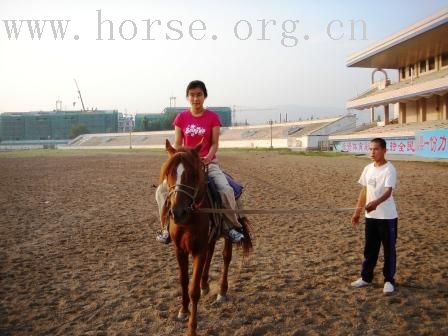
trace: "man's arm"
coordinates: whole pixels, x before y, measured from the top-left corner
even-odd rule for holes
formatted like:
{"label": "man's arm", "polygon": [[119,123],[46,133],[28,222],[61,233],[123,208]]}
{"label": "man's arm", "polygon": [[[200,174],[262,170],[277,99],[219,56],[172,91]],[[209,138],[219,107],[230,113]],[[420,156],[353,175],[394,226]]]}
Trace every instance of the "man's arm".
{"label": "man's arm", "polygon": [[360,192],[358,199],[357,205],[354,213],[351,219],[351,222],[353,226],[357,226],[359,224],[360,214],[361,216],[361,211],[364,207],[366,203],[366,186],[363,186]]}
{"label": "man's arm", "polygon": [[385,201],[391,196],[393,189],[392,187],[386,187],[383,195],[377,199],[368,203],[365,207],[366,211],[369,212],[376,210],[376,209],[381,203]]}

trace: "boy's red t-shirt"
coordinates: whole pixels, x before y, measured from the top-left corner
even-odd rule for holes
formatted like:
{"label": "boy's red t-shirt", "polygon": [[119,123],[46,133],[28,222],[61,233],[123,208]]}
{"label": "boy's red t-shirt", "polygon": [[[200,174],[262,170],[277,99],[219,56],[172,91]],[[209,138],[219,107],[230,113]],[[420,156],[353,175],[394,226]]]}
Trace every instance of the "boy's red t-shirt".
{"label": "boy's red t-shirt", "polygon": [[202,115],[198,117],[192,115],[189,109],[179,113],[173,121],[173,125],[182,129],[183,145],[187,147],[193,147],[199,143],[203,139],[202,147],[199,153],[200,157],[205,157],[208,153],[210,149],[212,140],[212,129],[217,126],[221,127],[220,117],[214,112],[206,109]]}

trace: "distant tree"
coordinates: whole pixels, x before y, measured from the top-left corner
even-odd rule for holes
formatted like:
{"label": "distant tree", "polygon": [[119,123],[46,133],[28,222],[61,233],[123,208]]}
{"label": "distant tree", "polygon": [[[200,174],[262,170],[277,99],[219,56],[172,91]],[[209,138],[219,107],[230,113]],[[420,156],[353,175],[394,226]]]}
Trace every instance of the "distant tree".
{"label": "distant tree", "polygon": [[82,134],[87,134],[90,132],[84,124],[75,124],[70,130],[70,139],[73,139]]}
{"label": "distant tree", "polygon": [[149,130],[152,131],[157,131],[161,130],[161,124],[160,119],[155,119],[153,120],[152,120],[149,126]]}
{"label": "distant tree", "polygon": [[160,127],[161,125],[161,130],[171,130],[173,128],[172,123],[174,118],[173,118],[170,116],[166,116],[162,121]]}
{"label": "distant tree", "polygon": [[150,130],[149,120],[145,115],[144,117],[141,124],[141,128],[143,131],[147,131]]}

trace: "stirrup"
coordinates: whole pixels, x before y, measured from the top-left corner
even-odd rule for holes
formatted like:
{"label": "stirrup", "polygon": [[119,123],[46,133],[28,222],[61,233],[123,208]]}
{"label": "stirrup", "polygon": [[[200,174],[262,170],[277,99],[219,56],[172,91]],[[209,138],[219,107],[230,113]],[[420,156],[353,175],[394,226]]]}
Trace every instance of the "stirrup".
{"label": "stirrup", "polygon": [[235,229],[230,229],[227,234],[232,241],[233,242],[239,242],[245,238],[244,235]]}
{"label": "stirrup", "polygon": [[161,231],[156,235],[156,239],[157,241],[165,244],[169,244],[171,240],[170,236],[168,231],[164,230],[162,231]]}

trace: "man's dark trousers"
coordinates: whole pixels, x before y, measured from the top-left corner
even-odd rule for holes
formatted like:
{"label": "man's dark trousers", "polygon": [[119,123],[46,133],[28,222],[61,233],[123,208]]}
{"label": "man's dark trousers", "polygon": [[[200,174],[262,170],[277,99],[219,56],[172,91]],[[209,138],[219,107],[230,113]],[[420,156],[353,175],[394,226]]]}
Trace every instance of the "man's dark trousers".
{"label": "man's dark trousers", "polygon": [[383,273],[385,282],[390,282],[395,285],[394,277],[396,270],[396,251],[397,229],[397,218],[393,219],[382,219],[366,218],[365,229],[365,238],[364,259],[361,274],[363,280],[370,283],[373,279],[374,274],[373,272],[376,265],[381,244],[383,245],[384,255],[384,262]]}

